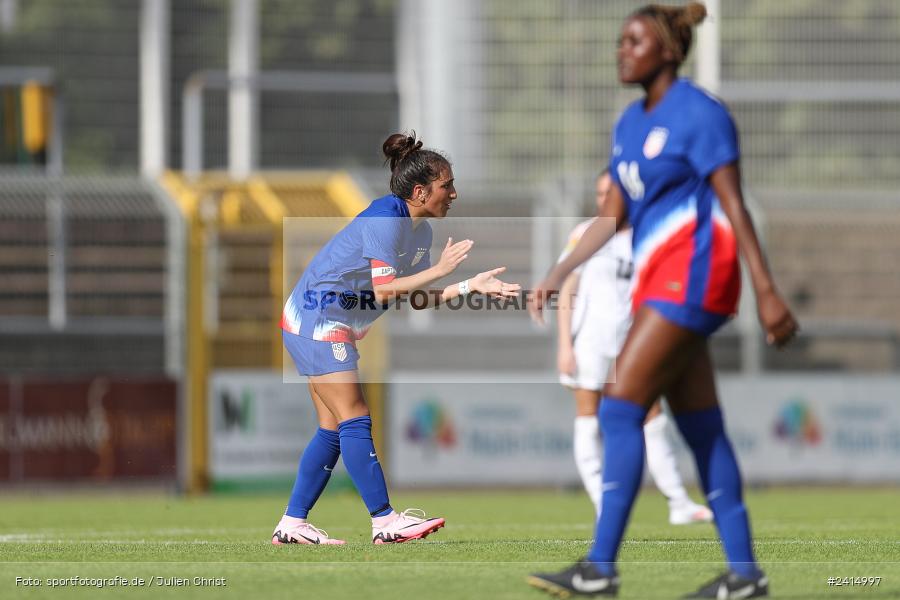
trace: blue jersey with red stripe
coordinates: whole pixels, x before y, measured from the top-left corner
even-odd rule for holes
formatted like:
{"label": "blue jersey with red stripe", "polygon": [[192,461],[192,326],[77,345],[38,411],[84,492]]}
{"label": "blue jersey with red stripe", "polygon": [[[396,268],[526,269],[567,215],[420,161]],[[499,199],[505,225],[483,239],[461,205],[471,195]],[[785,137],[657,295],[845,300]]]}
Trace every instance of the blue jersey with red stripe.
{"label": "blue jersey with red stripe", "polygon": [[282,329],[314,340],[353,343],[364,335],[375,319],[385,312],[387,306],[374,302],[374,284],[386,283],[397,277],[413,275],[430,267],[430,249],[432,241],[432,228],[423,220],[414,228],[406,203],[395,195],[389,195],[375,200],[327,243],[312,259],[287,300],[281,320]]}
{"label": "blue jersey with red stripe", "polygon": [[643,100],[638,100],[627,107],[614,128],[610,168],[611,177],[622,190],[633,231],[635,277],[633,303],[635,310],[648,299],[690,306],[713,313],[726,315],[735,313],[740,289],[739,266],[735,236],[708,179],[716,169],[740,159],[737,132],[727,108],[718,100],[686,79],[678,79],[654,108],[645,112]]}

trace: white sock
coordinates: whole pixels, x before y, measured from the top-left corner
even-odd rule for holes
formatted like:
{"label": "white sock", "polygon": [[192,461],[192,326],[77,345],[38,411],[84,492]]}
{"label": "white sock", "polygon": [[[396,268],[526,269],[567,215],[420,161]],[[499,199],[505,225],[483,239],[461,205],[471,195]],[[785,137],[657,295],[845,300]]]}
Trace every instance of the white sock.
{"label": "white sock", "polygon": [[665,413],[661,413],[644,425],[644,431],[646,451],[646,458],[650,474],[656,486],[668,500],[670,509],[675,509],[691,502],[677,467],[674,450],[666,431],[669,421]]}
{"label": "white sock", "polygon": [[307,522],[306,518],[300,518],[292,517],[287,515],[283,515],[280,522],[289,527],[294,527]]}
{"label": "white sock", "polygon": [[576,466],[585,488],[599,516],[601,503],[602,445],[600,440],[599,423],[597,415],[590,416],[577,416],[574,421],[574,432],[573,447]]}

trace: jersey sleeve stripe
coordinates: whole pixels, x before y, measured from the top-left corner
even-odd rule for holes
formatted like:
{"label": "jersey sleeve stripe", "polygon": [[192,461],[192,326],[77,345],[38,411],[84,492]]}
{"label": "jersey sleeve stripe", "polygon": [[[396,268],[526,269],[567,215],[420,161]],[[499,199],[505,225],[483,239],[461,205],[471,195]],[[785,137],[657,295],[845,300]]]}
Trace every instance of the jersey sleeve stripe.
{"label": "jersey sleeve stripe", "polygon": [[396,278],[396,270],[388,264],[378,259],[373,259],[370,261],[371,267],[371,275],[373,285],[381,285],[389,283]]}

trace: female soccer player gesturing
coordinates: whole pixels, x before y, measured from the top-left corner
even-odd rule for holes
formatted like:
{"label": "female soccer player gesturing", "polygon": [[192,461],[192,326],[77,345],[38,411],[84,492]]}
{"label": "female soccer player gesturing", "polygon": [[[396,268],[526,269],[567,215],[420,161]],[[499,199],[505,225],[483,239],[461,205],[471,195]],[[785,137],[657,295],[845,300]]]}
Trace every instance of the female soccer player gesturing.
{"label": "female soccer player gesturing", "polygon": [[[371,420],[358,377],[356,342],[393,299],[422,289],[454,272],[474,246],[470,239],[455,243],[449,238],[437,264],[430,265],[431,228],[426,219],[445,217],[457,197],[452,169],[448,159],[436,151],[425,149],[415,137],[395,133],[383,143],[383,152],[390,161],[392,194],[375,200],[315,255],[287,300],[282,317],[283,341],[300,373],[309,377],[309,391],[319,419],[319,428],[302,455],[294,487],[285,513],[273,533],[272,544],[343,544],[307,522],[306,517],[323,490],[340,455],[371,516],[373,543],[398,543],[426,536],[444,526],[444,518],[428,518],[416,508],[396,513],[389,502],[384,476],[373,445]],[[427,302],[415,303],[418,309],[473,292],[497,296],[517,297],[521,286],[496,279],[506,268],[500,267],[427,294]]]}
{"label": "female soccer player gesturing", "polygon": [[[617,53],[619,79],[626,84],[640,84],[647,94],[626,109],[616,125],[612,141],[610,169],[615,185],[603,213],[623,227],[627,220],[632,225],[635,268],[634,322],[617,361],[617,382],[606,384],[599,418],[604,435],[603,511],[597,525],[595,541],[587,557],[562,573],[532,575],[528,582],[552,592],[613,596],[620,585],[614,562],[640,482],[644,453],[642,424],[649,405],[663,394],[667,398],[683,435],[695,456],[699,477],[713,512],[730,570],[698,591],[691,597],[746,598],[768,595],[768,582],[755,560],[737,463],[725,432],[717,398],[707,338],[735,313],[739,292],[738,246],[749,265],[761,323],[769,343],[784,346],[797,331],[796,321],[776,289],[741,194],[737,132],[725,105],[676,73],[691,46],[692,28],[707,15],[702,4],[692,3],[684,7],[647,6],[632,14],[623,25]],[[567,275],[606,243],[613,233],[599,220],[586,231],[577,247],[536,287],[532,309],[537,318],[549,291],[558,289]]]}

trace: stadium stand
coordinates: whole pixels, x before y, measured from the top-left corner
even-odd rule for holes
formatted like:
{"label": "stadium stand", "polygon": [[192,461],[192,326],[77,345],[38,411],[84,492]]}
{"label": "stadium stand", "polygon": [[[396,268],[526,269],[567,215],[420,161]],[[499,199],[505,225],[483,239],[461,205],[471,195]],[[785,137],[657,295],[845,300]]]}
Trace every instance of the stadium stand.
{"label": "stadium stand", "polygon": [[[167,236],[165,216],[151,186],[137,178],[93,177],[69,177],[54,179],[48,177],[7,175],[0,192],[0,277],[5,283],[0,291],[0,321],[3,331],[0,340],[0,370],[5,373],[29,373],[160,372],[164,370],[163,320],[164,316]],[[64,240],[63,276],[64,282],[65,325],[53,328],[49,318],[51,283],[57,275],[49,267],[56,257],[49,233],[48,207],[54,197],[62,200]]]}

